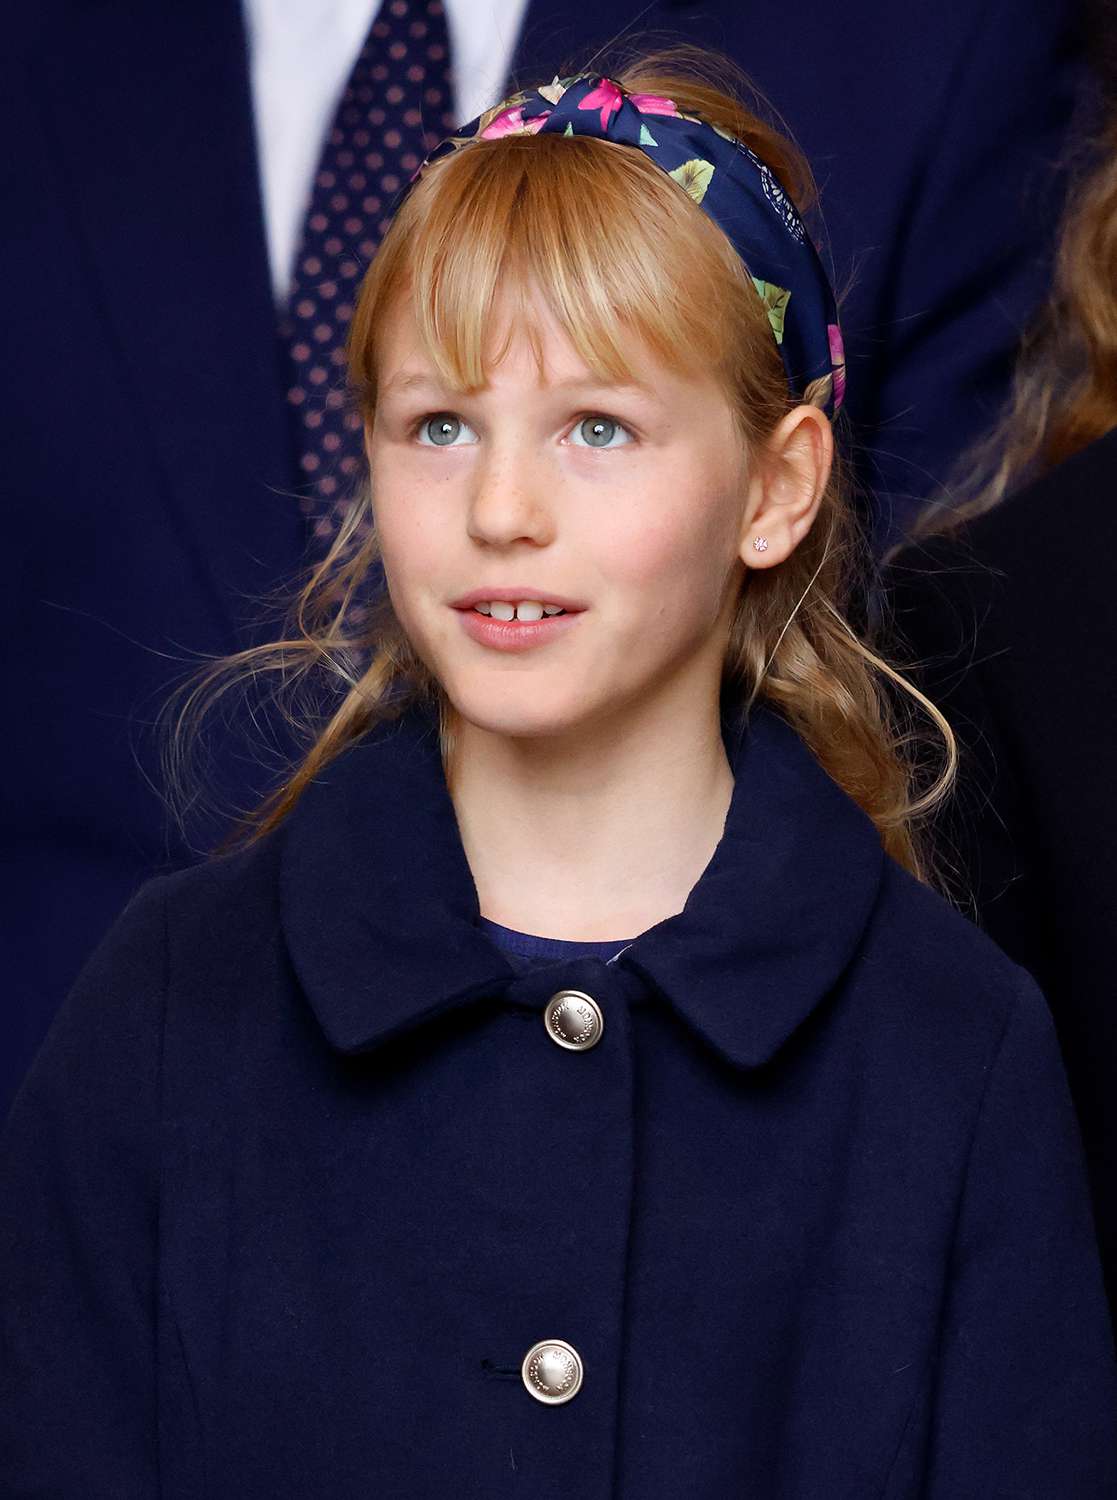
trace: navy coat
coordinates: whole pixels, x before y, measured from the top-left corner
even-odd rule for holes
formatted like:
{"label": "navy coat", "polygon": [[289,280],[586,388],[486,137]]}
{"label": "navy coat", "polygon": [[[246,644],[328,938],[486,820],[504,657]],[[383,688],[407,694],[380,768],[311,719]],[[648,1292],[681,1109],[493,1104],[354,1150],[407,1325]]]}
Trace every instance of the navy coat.
{"label": "navy coat", "polygon": [[[0,1117],[79,968],[127,900],[151,873],[191,861],[136,762],[151,776],[156,758],[147,726],[176,675],[247,643],[260,598],[299,568],[306,539],[287,422],[259,185],[241,0],[37,0],[5,7],[0,52],[0,138],[8,147],[0,180],[0,270],[4,392],[0,413],[7,568],[4,693],[31,732],[6,736],[0,773],[0,815],[10,855],[0,868],[0,964],[7,990],[0,1041]],[[849,367],[849,404],[875,463],[862,477],[897,498],[897,521],[989,420],[1005,391],[1020,328],[1045,290],[1068,122],[1081,74],[1075,0],[958,0],[911,6],[885,0],[613,0],[528,0],[508,85],[587,59],[619,33],[720,46],[750,71],[801,140],[820,177],[837,283],[850,289],[843,320]],[[231,802],[250,805],[256,790],[243,756],[220,756]],[[191,827],[194,845],[205,848],[208,830]]]}
{"label": "navy coat", "polygon": [[962,792],[947,805],[936,832],[945,856],[957,873],[957,889],[987,933],[1038,980],[1053,1012],[1083,1137],[1113,1315],[1117,1325],[1117,1008],[1114,1004],[1113,940],[1117,929],[1117,869],[1097,853],[1117,847],[1113,747],[1117,740],[1117,695],[1111,688],[1117,655],[1117,611],[1111,587],[1111,560],[1117,553],[1117,427],[992,510],[951,534],[929,538],[895,557],[886,575],[904,659],[917,663],[920,686],[945,710],[960,740]]}
{"label": "navy coat", "polygon": [[[4,1377],[0,1400],[0,1489],[6,1497],[270,1500],[534,1496],[888,1500],[1101,1500],[1117,1486],[1115,1362],[1072,1112],[1047,1010],[1033,982],[946,905],[883,856],[874,828],[777,717],[761,710],[740,739],[724,720],[736,783],[723,837],[682,912],[648,930],[611,963],[585,956],[516,974],[484,933],[428,713],[415,709],[350,750],[313,785],[287,824],[251,850],[149,884],[117,923],[65,1005],[13,1108],[2,1148]],[[543,1406],[525,1390],[519,1365],[534,1342],[564,1338],[584,1360],[584,1386],[567,1405]],[[606,1016],[600,1044],[579,1054],[553,1045],[541,1020],[546,999],[564,985],[591,993]]]}

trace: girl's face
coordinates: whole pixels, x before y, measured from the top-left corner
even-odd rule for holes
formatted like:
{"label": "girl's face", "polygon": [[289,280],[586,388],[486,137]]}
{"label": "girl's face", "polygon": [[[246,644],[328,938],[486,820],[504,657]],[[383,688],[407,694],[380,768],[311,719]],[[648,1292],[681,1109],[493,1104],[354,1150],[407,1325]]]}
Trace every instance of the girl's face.
{"label": "girl's face", "polygon": [[[392,605],[415,650],[441,683],[454,709],[476,727],[508,735],[546,735],[593,727],[693,692],[716,702],[729,627],[744,571],[742,557],[751,500],[746,455],[725,395],[713,378],[684,379],[649,356],[635,366],[633,386],[598,384],[542,305],[535,309],[544,365],[541,377],[528,342],[518,335],[482,392],[468,397],[444,387],[423,354],[409,303],[400,303],[383,326],[377,409],[368,437],[374,513]],[[524,601],[523,618],[502,623],[513,601]],[[541,605],[567,610],[533,623]]]}

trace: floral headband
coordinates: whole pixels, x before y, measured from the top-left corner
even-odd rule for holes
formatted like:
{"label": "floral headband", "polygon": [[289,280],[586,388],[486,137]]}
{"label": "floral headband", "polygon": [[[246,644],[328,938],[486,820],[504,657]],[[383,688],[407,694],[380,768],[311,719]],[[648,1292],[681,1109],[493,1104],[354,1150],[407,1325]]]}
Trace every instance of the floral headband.
{"label": "floral headband", "polygon": [[673,179],[723,230],[742,259],[766,311],[793,396],[833,415],[843,402],[845,366],[834,293],[796,209],[768,166],[746,145],[710,123],[681,112],[673,100],[654,95],[629,93],[610,78],[584,73],[516,94],[487,110],[439,144],[419,166],[392,206],[393,215],[426,166],[475,139],[539,133],[590,136],[636,147]]}

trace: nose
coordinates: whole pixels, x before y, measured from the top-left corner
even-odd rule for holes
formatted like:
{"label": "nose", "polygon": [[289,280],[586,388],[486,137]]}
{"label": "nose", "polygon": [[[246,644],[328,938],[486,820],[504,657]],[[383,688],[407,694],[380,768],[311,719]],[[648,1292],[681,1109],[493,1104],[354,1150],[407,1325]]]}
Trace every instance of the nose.
{"label": "nose", "polygon": [[498,449],[494,447],[476,468],[469,506],[468,533],[473,540],[489,546],[505,547],[519,540],[529,541],[536,545],[546,545],[554,536],[554,520],[542,471],[520,445],[506,444]]}

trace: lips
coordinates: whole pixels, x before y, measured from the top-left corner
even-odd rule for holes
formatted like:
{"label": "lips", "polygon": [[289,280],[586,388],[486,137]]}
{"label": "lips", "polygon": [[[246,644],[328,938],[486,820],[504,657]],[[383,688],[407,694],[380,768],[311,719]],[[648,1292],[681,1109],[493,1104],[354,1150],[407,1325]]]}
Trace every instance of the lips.
{"label": "lips", "polygon": [[558,607],[570,614],[581,612],[588,607],[584,602],[530,586],[519,586],[513,587],[493,585],[489,587],[475,589],[453,601],[451,607],[461,610],[472,610],[476,604],[496,601],[516,604],[525,601],[536,601],[542,605]]}
{"label": "lips", "polygon": [[464,633],[478,644],[499,652],[520,653],[547,646],[571,631],[581,628],[579,624],[581,611],[562,612],[533,621],[500,621],[471,607],[457,611]]}

